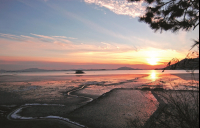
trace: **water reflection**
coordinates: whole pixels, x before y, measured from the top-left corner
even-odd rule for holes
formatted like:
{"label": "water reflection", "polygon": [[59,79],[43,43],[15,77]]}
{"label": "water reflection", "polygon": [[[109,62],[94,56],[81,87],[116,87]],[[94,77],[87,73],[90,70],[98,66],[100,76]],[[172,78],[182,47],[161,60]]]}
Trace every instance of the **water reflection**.
{"label": "water reflection", "polygon": [[150,79],[154,81],[158,78],[156,71],[152,70],[150,74],[149,79]]}

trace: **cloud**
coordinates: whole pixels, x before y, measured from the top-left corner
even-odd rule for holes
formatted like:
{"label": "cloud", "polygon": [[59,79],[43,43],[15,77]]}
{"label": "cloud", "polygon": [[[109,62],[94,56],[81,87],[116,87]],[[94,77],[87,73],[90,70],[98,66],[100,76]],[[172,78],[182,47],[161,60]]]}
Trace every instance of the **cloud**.
{"label": "cloud", "polygon": [[40,35],[31,33],[31,35],[35,35],[34,36],[42,38],[47,39],[53,40],[55,38],[48,36]]}
{"label": "cloud", "polygon": [[134,47],[129,46],[124,44],[120,44],[103,42],[95,42],[95,45],[92,41],[92,44],[88,42],[78,41],[73,42],[75,41],[73,40],[77,38],[62,36],[49,36],[36,34],[30,33],[31,36],[23,35],[18,35],[6,34],[0,33],[0,41],[2,42],[1,45],[8,46],[11,48],[9,49],[25,49],[25,47],[29,47],[30,46],[33,50],[34,48],[43,50],[46,49],[53,51],[60,51],[65,50],[72,53],[75,52],[120,52],[125,51],[134,50]]}
{"label": "cloud", "polygon": [[143,4],[143,1],[139,2],[129,2],[126,0],[84,0],[86,3],[93,4],[97,5],[101,7],[104,7],[115,13],[119,15],[127,15],[133,17],[133,18],[143,15],[145,11],[145,7],[141,4]]}
{"label": "cloud", "polygon": [[53,36],[51,37],[58,38],[62,38],[67,39],[65,38],[72,39],[78,39],[73,37],[60,36]]}
{"label": "cloud", "polygon": [[46,42],[54,42],[56,41],[65,43],[69,44],[73,42],[69,40],[73,40],[78,38],[76,38],[63,36],[48,36],[36,34],[30,33],[32,36],[23,35],[17,36],[19,35],[6,34],[0,33],[0,37],[13,40],[17,41],[34,42],[39,42],[37,41]]}
{"label": "cloud", "polygon": [[[134,47],[126,44],[120,44],[112,42],[94,42],[96,43],[79,41],[76,42],[66,39],[68,37],[58,36],[50,36],[35,34],[30,34],[33,36],[22,35],[18,35],[6,34],[0,33],[0,58],[4,57],[3,61],[4,60],[32,61],[40,61],[61,62],[84,63],[93,63],[116,64],[142,64],[146,63],[146,59],[151,57],[158,58],[161,62],[165,62],[169,60],[174,56],[182,58],[184,54],[170,49],[166,50],[157,48],[158,49],[152,48],[146,48],[140,49],[136,52]],[[11,56],[13,58],[7,58]]]}
{"label": "cloud", "polygon": [[[114,54],[117,53],[123,53],[129,51],[134,51],[134,47],[124,44],[119,44],[111,42],[94,42],[96,43],[91,42],[75,41],[75,42],[65,39],[68,37],[58,36],[50,36],[35,34],[31,34],[31,36],[23,35],[18,35],[6,34],[0,33],[0,40],[1,44],[0,51],[0,56],[9,57],[7,56],[16,57],[22,57],[21,61],[22,60],[47,61],[64,62],[87,63],[92,63],[96,62],[103,63],[113,63],[116,58]],[[119,60],[115,62],[117,62],[122,59],[117,59]],[[19,39],[17,40],[14,39]]]}

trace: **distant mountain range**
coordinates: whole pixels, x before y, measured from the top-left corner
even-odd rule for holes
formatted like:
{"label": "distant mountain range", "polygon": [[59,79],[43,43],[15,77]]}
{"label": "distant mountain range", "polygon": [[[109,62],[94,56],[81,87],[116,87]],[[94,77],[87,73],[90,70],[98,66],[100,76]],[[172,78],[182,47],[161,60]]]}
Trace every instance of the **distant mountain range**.
{"label": "distant mountain range", "polygon": [[17,71],[26,72],[34,72],[43,71],[47,71],[47,70],[35,68],[31,68],[29,69],[19,70]]}
{"label": "distant mountain range", "polygon": [[10,71],[4,70],[0,70],[0,72],[37,72],[50,71],[54,71],[52,70],[48,70],[35,68],[28,68],[30,69],[18,70],[11,70],[13,71],[9,70]]}
{"label": "distant mountain range", "polygon": [[0,72],[6,72],[6,70],[0,70]]}
{"label": "distant mountain range", "polygon": [[121,67],[116,70],[142,70],[140,69],[136,69],[128,67]]}
{"label": "distant mountain range", "polygon": [[[0,72],[44,72],[47,71],[45,72],[52,71],[74,71],[79,70],[81,69],[77,69],[63,70],[48,70],[36,68],[28,68],[30,69],[16,70],[11,70],[13,71],[9,70],[10,71],[4,70],[0,70]],[[140,69],[136,69],[128,67],[121,67],[117,69],[109,69],[112,70],[142,70]],[[87,71],[99,71],[108,70],[106,69],[82,69],[80,70]]]}

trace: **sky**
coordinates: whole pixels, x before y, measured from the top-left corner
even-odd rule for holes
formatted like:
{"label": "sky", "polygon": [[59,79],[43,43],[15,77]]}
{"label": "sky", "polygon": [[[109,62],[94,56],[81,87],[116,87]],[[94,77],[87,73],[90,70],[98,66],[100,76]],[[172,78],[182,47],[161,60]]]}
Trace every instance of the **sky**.
{"label": "sky", "polygon": [[190,32],[180,31],[178,33],[164,32],[160,33],[159,31],[155,33],[147,24],[138,21],[139,17],[145,13],[145,3],[141,2],[127,2],[127,0],[0,0],[0,69],[7,70],[15,70],[31,68],[52,69],[113,69],[125,66],[144,69],[162,68],[173,58],[183,59],[187,54],[193,43],[193,39],[199,39],[199,26],[195,30]]}

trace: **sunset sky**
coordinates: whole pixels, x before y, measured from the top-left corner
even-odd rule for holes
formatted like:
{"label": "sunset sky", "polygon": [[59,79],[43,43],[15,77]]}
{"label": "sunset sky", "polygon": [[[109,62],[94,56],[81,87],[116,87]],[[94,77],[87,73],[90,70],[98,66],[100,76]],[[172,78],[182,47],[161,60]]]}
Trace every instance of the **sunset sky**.
{"label": "sunset sky", "polygon": [[0,69],[10,70],[14,70],[30,68],[53,69],[77,69],[81,68],[86,69],[114,69],[124,66],[128,66],[134,68],[141,68],[145,69],[154,68],[161,68],[170,60],[175,57],[181,59],[186,56],[193,43],[193,39],[199,39],[199,26],[193,31],[187,32],[181,31],[177,33],[165,32],[160,33],[159,31],[155,33],[151,30],[147,24],[138,22],[138,17],[144,14],[145,10],[145,3],[140,2],[134,3],[130,3],[125,0],[0,0]]}

